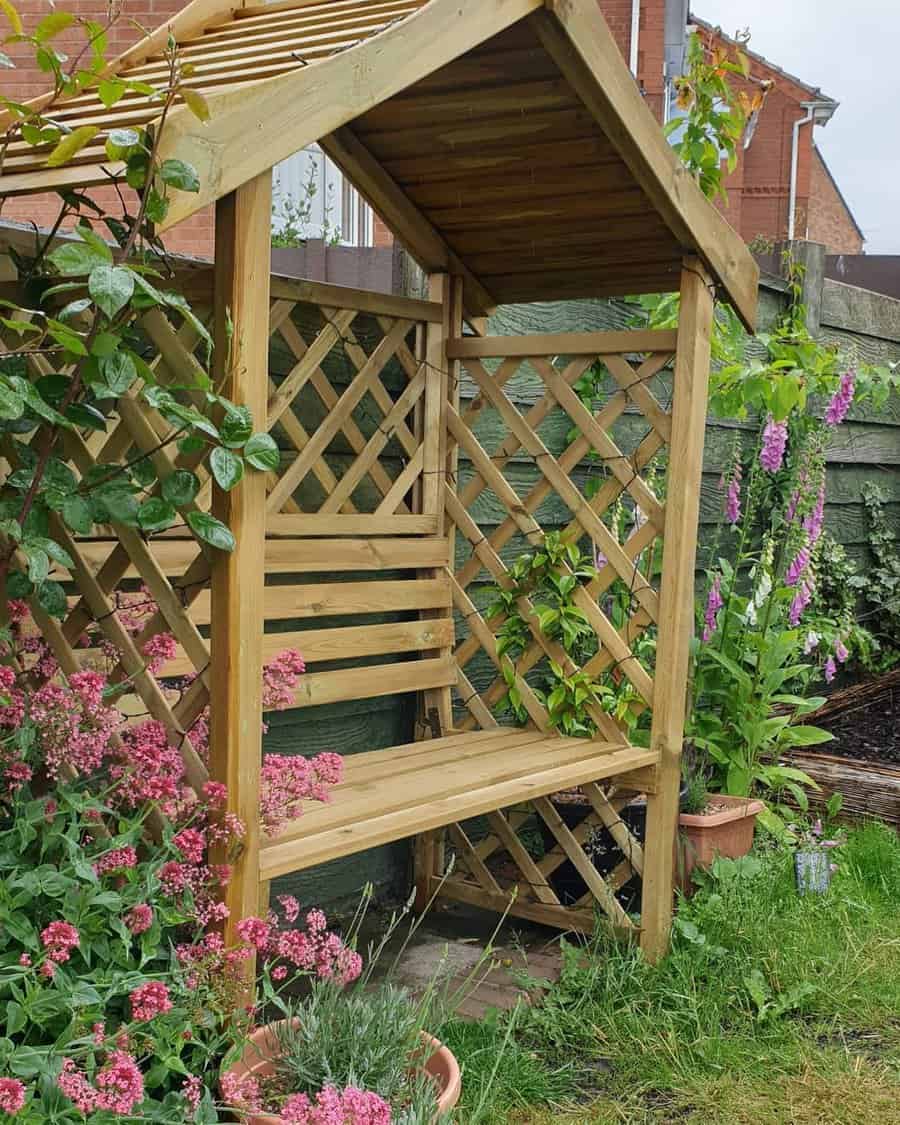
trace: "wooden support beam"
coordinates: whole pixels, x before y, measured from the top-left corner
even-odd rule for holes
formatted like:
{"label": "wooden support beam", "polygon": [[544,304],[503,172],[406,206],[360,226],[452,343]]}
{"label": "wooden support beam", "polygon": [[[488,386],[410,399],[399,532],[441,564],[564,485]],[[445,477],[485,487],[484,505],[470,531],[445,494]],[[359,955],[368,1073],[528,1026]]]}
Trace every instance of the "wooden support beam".
{"label": "wooden support beam", "polygon": [[681,302],[675,368],[666,521],[661,587],[651,748],[658,753],[657,791],[648,797],[642,900],[642,949],[649,960],[657,961],[668,949],[673,893],[674,844],[677,827],[682,748],[689,661],[689,644],[694,625],[694,579],[713,311],[713,282],[698,259],[686,259],[681,278]]}
{"label": "wooden support beam", "polygon": [[638,90],[604,19],[598,18],[595,0],[547,0],[545,9],[529,18],[544,46],[632,172],[644,192],[680,244],[702,252],[749,331],[755,330],[759,270],[740,237],[704,198],[695,180],[674,154]]}
{"label": "wooden support beam", "polygon": [[344,127],[321,139],[320,145],[329,157],[336,163],[427,271],[449,271],[463,279],[466,309],[477,315],[490,314],[498,304],[492,294],[468,269],[450,248],[444,239],[404,190],[400,188],[351,129]]}
{"label": "wooden support beam", "polygon": [[179,106],[170,114],[161,142],[161,159],[181,157],[192,162],[199,172],[200,193],[177,193],[163,227],[170,227],[243,182],[406,89],[541,7],[543,0],[432,0],[418,12],[366,41],[316,63],[266,81],[227,89],[209,96],[210,120],[202,123]]}
{"label": "wooden support beam", "polygon": [[[210,765],[212,777],[228,786],[228,810],[239,815],[247,831],[224,898],[230,912],[226,927],[226,943],[234,941],[237,921],[256,912],[259,904],[259,786],[262,718],[261,677],[263,646],[265,551],[265,473],[251,471],[229,492],[213,489],[213,512],[231,528],[237,545],[232,553],[216,552],[211,565],[211,714]],[[224,395],[250,409],[257,429],[265,424],[268,382],[269,257],[271,214],[271,172],[266,171],[222,198],[217,204],[215,228],[215,313],[216,373]]]}
{"label": "wooden support beam", "polygon": [[459,337],[450,339],[447,344],[447,355],[453,359],[548,356],[563,355],[570,357],[654,353],[670,353],[674,351],[677,333],[667,330],[637,329],[505,336]]}

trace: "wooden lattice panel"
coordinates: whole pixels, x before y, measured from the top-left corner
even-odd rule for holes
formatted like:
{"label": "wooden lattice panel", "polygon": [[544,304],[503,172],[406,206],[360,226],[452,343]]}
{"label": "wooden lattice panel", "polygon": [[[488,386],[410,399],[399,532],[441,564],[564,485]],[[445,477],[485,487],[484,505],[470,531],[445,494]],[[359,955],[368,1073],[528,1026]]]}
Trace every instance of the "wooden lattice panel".
{"label": "wooden lattice panel", "polygon": [[[449,406],[448,427],[453,447],[444,504],[456,544],[452,587],[457,619],[455,723],[461,730],[495,726],[511,684],[516,688],[528,725],[550,734],[555,727],[538,688],[550,660],[568,675],[581,672],[599,683],[628,681],[633,692],[632,714],[654,706],[653,663],[635,650],[641,637],[659,619],[658,543],[664,529],[665,505],[658,482],[672,428],[664,372],[675,350],[674,333],[607,333],[608,350],[592,350],[590,337],[451,339],[451,376],[461,392]],[[555,803],[545,797],[491,815],[475,843],[459,825],[449,834],[458,867],[447,891],[469,901],[506,892],[515,884],[520,913],[558,923],[573,910],[587,923],[594,901],[619,927],[631,924],[615,892],[643,871],[643,849],[620,815],[621,808],[648,783],[634,778],[624,784],[627,796],[591,784],[582,788],[590,813],[573,829],[564,822]],[[515,605],[530,634],[523,651],[512,660],[499,647],[505,616],[488,617],[486,589],[511,587],[510,565],[522,553],[540,550],[552,525],[562,541],[575,544],[597,564],[594,576],[578,581],[572,598],[596,636],[588,657],[574,656],[541,628],[532,599],[520,596]],[[587,708],[597,736],[617,745],[631,741],[631,728],[596,704]],[[601,833],[621,851],[621,859],[604,878],[585,854],[584,846]],[[553,887],[553,875],[565,862],[573,866],[588,889],[580,901],[563,903]],[[538,827],[551,844],[535,859],[523,842]],[[603,371],[592,394],[585,394],[585,375]],[[615,594],[618,605],[617,623],[607,603]]]}

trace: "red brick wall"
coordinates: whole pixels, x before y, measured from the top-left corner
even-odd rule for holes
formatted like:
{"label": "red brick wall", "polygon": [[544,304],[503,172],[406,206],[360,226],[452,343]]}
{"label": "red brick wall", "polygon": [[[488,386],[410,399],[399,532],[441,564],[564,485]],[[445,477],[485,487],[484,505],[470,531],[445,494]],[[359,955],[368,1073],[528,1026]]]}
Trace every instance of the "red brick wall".
{"label": "red brick wall", "polygon": [[[648,104],[658,119],[662,119],[664,100],[664,28],[665,0],[641,0],[638,36],[638,80]],[[630,59],[632,0],[598,0],[598,4],[626,62]]]}
{"label": "red brick wall", "polygon": [[813,153],[807,237],[812,241],[824,244],[830,254],[858,254],[863,252],[864,241],[831,177],[819,151],[814,148]]}
{"label": "red brick wall", "polygon": [[[184,0],[126,0],[125,13],[128,18],[120,20],[110,31],[108,57],[112,58],[140,38],[141,33],[134,25],[134,21],[151,31],[184,6]],[[169,233],[164,240],[170,250],[212,257],[213,243],[213,209],[206,209],[194,215]],[[33,65],[29,65],[30,53],[20,45],[12,44],[5,48],[16,63],[16,70],[3,72],[4,93],[23,101],[45,92],[47,88],[47,77]],[[35,222],[40,226],[50,226],[58,213],[58,198],[52,195],[36,195],[8,200],[4,205],[1,218]],[[65,0],[62,7],[84,17],[104,22],[107,9],[106,0]],[[51,10],[46,0],[21,0],[16,4],[27,30],[31,30],[39,20]],[[54,40],[59,50],[72,55],[84,44],[84,35],[70,31]],[[120,210],[114,189],[99,188],[91,191],[90,195],[114,215]]]}

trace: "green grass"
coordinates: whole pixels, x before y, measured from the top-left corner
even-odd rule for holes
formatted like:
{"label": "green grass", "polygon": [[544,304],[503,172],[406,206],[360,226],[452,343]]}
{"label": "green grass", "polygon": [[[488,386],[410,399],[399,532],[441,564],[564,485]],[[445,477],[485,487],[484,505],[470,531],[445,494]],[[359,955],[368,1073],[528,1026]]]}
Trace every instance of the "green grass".
{"label": "green grass", "polygon": [[677,1122],[776,1125],[865,1125],[869,1122],[900,1121],[900,840],[889,828],[872,824],[853,830],[837,858],[840,865],[827,896],[797,896],[790,853],[777,848],[762,849],[737,865],[726,860],[693,899],[680,904],[671,954],[657,967],[647,966],[638,952],[599,938],[587,946],[564,945],[564,970],[559,983],[546,991],[540,1004],[475,1025],[454,1019],[441,1032],[464,1066],[462,1122],[605,1123]]}

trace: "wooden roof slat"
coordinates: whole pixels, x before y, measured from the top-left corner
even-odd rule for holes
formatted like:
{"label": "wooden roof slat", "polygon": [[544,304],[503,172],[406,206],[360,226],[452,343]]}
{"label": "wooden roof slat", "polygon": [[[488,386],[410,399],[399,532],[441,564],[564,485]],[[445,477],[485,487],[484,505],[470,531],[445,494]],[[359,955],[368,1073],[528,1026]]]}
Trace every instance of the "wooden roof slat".
{"label": "wooden roof slat", "polygon": [[[192,47],[197,44],[211,44],[236,40],[247,41],[278,30],[291,31],[323,27],[341,27],[347,22],[359,19],[361,7],[357,0],[349,0],[343,9],[330,9],[327,13],[303,10],[288,12],[272,12],[258,18],[234,20],[208,27],[198,34],[182,41],[184,47]],[[392,18],[404,10],[422,5],[427,0],[380,0],[367,4],[363,10],[367,16],[385,12]]]}

